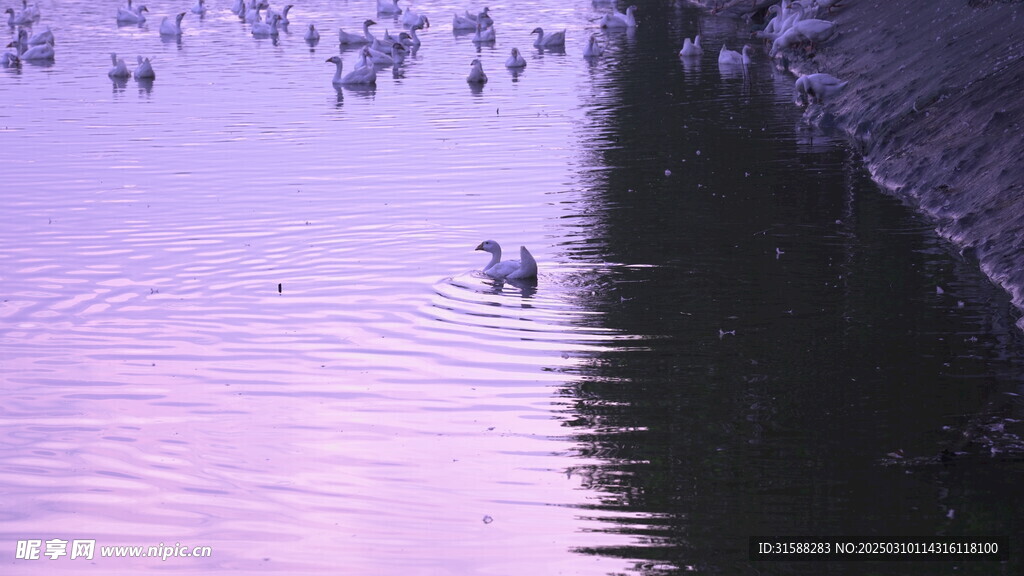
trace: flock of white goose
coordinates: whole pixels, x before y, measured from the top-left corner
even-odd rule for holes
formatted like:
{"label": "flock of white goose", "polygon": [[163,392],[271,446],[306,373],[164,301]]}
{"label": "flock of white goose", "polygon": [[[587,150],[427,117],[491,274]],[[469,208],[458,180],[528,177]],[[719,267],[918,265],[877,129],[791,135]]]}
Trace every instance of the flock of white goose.
{"label": "flock of white goose", "polygon": [[[409,51],[418,49],[422,42],[416,32],[430,26],[429,17],[410,8],[399,8],[399,0],[375,0],[377,14],[394,18],[407,29],[393,36],[387,32],[379,38],[369,28],[377,23],[371,19],[364,20],[361,33],[339,29],[340,48],[361,47],[351,70],[346,75],[342,58],[336,55],[326,60],[337,67],[332,82],[337,87],[376,84],[377,69],[401,63]],[[784,50],[807,45],[811,48],[831,38],[837,32],[835,23],[818,17],[837,8],[840,0],[811,0],[807,6],[799,0],[784,0],[769,8],[770,20],[755,36],[771,43],[769,55],[776,58]],[[41,17],[38,7],[23,0],[21,9],[7,8],[8,25],[16,30],[15,39],[7,47],[14,49],[0,56],[0,65],[14,67],[25,61],[48,62],[55,60],[54,37],[49,27],[33,34],[29,30]],[[231,11],[250,26],[250,33],[256,38],[276,38],[289,23],[290,3],[279,11],[271,8],[267,0],[233,0]],[[844,88],[847,84],[827,73],[804,75],[795,82],[795,90],[802,103],[824,102]],[[455,33],[473,33],[472,41],[477,44],[492,44],[496,41],[495,23],[486,6],[480,13],[453,14],[452,28]],[[134,72],[115,54],[111,54],[112,65],[107,74],[114,79],[152,80],[155,75],[150,59],[138,56]],[[596,5],[607,5],[611,10],[600,19],[601,29],[631,30],[636,27],[636,6],[629,6],[624,13],[615,8],[613,0],[592,0]],[[146,22],[148,11],[146,6],[128,1],[116,10],[117,25],[140,25]],[[564,50],[567,31],[546,32],[539,26],[530,33],[536,37],[532,45],[539,49]],[[721,67],[744,66],[750,62],[750,46],[744,46],[741,51],[730,50],[723,43],[717,59]],[[180,37],[186,12],[162,18],[159,30],[161,37]],[[703,53],[700,35],[684,40],[679,56],[684,59],[700,58]],[[480,86],[489,80],[479,59],[473,59],[466,81]],[[605,47],[597,35],[590,35],[583,51],[584,58],[597,58],[603,55]],[[512,70],[523,68],[528,64],[517,47],[513,49],[504,66]],[[320,42],[320,34],[314,24],[309,24],[303,39],[312,46]],[[197,0],[190,13],[202,16],[208,11],[204,0]]]}

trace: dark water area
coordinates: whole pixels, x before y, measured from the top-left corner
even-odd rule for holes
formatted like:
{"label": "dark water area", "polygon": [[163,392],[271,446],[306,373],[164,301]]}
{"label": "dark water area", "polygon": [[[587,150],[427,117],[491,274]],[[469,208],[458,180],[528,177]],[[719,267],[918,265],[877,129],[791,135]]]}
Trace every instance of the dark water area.
{"label": "dark water area", "polygon": [[[737,50],[743,39],[729,21],[703,18],[705,56],[698,66],[684,66],[673,56],[683,38],[697,31],[698,14],[685,9],[672,18],[646,18],[635,39],[635,59],[612,83],[617,99],[605,137],[614,144],[598,153],[609,168],[593,175],[586,238],[564,248],[573,259],[625,263],[592,278],[586,302],[602,312],[604,327],[644,336],[641,347],[595,355],[574,371],[582,381],[561,391],[573,408],[568,432],[580,441],[580,454],[605,463],[573,470],[604,497],[589,513],[607,520],[607,531],[633,535],[636,546],[584,552],[638,559],[636,571],[649,574],[695,571],[729,574],[1014,574],[1022,569],[1018,549],[1010,562],[778,563],[749,562],[747,548],[749,536],[998,536],[1019,542],[1024,498],[1019,488],[1024,467],[1012,428],[1019,430],[1023,343],[1008,297],[934,232],[925,219],[879,189],[848,145],[806,127],[792,101],[792,77],[776,72],[761,53],[745,74],[727,77],[710,57],[724,41]],[[622,521],[623,512],[643,520]]]}

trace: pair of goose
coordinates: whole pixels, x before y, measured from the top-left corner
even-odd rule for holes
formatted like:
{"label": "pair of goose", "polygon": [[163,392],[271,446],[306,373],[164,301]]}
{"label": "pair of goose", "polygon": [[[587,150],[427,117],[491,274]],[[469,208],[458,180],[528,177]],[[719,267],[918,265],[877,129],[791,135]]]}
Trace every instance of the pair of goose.
{"label": "pair of goose", "polygon": [[[128,68],[124,60],[117,57],[116,53],[111,53],[112,66],[108,73],[108,77],[115,80],[124,80],[132,76],[132,72]],[[155,74],[152,67],[150,59],[138,56],[138,64],[134,72],[135,80],[150,80],[155,79]]]}
{"label": "pair of goose", "polygon": [[489,27],[493,27],[493,19],[489,16],[490,7],[485,7],[482,12],[475,15],[466,10],[464,15],[454,14],[452,24],[453,31],[473,31],[477,29],[478,24],[485,28]]}
{"label": "pair of goose", "polygon": [[8,26],[12,27],[19,26],[29,25],[41,18],[41,13],[36,5],[28,5],[27,0],[23,0],[23,8],[19,12],[12,8],[8,8],[4,11],[8,15]]}
{"label": "pair of goose", "polygon": [[16,40],[6,46],[14,49],[14,53],[5,53],[2,57],[2,63],[4,67],[12,67],[17,65],[21,62],[51,62],[55,60],[54,37],[49,28],[30,37],[24,28],[20,28]]}

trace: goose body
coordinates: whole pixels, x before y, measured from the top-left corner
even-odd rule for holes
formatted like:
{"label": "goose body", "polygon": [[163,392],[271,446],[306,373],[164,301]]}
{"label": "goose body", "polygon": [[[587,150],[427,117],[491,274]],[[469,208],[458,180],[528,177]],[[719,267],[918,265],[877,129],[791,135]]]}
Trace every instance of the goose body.
{"label": "goose body", "polygon": [[429,27],[429,20],[426,15],[412,10],[411,8],[407,8],[404,12],[401,21],[403,25],[408,28],[411,28],[418,25],[421,25],[425,27]]}
{"label": "goose body", "polygon": [[492,258],[483,269],[483,273],[493,278],[504,279],[536,279],[538,271],[537,262],[525,247],[520,247],[520,260],[501,260],[501,246],[493,240],[486,240],[477,246],[476,249],[490,253]]}
{"label": "goose body", "polygon": [[27,25],[31,24],[34,20],[31,14],[28,14],[24,11],[20,11],[16,12],[13,8],[7,8],[4,12],[8,14],[8,26],[13,27]]}
{"label": "goose body", "polygon": [[534,46],[538,48],[551,47],[564,47],[565,43],[565,30],[558,32],[551,33],[546,35],[541,27],[536,27],[530,34],[537,34],[537,38],[534,43]]}
{"label": "goose body", "polygon": [[144,12],[148,12],[148,8],[144,5],[141,5],[136,8],[131,8],[119,7],[116,19],[117,23],[122,24],[142,24],[147,20]]}
{"label": "goose body", "polygon": [[179,36],[182,34],[181,23],[182,19],[186,16],[184,12],[176,15],[173,22],[170,16],[165,16],[160,25],[160,36]]}
{"label": "goose body", "polygon": [[116,53],[111,53],[112,66],[109,70],[107,76],[113,79],[125,79],[130,77],[131,73],[123,59],[118,59]]}
{"label": "goose body", "polygon": [[402,13],[402,9],[398,5],[398,0],[377,0],[377,10],[378,14],[395,15]]}
{"label": "goose body", "polygon": [[252,25],[251,32],[252,36],[256,38],[267,38],[279,36],[278,24],[280,20],[279,16],[276,14],[269,18],[269,22],[258,22]]}
{"label": "goose body", "polygon": [[483,84],[489,80],[483,70],[481,62],[477,59],[474,59],[471,64],[471,70],[466,79],[468,83],[475,84]]}
{"label": "goose body", "polygon": [[373,65],[382,66],[391,66],[403,60],[405,47],[398,43],[393,43],[389,54],[385,52],[367,47],[363,49],[363,54]]}
{"label": "goose body", "polygon": [[750,47],[746,45],[742,48],[742,53],[736,51],[730,50],[723,44],[719,54],[718,63],[721,65],[745,65],[751,62],[749,55]]}
{"label": "goose body", "polygon": [[684,39],[682,47],[679,53],[680,57],[691,57],[703,55],[703,50],[700,43],[700,35],[696,35],[692,41],[688,38]]}
{"label": "goose body", "polygon": [[46,29],[36,33],[29,37],[27,41],[28,45],[31,46],[39,45],[47,43],[53,45],[55,42],[53,33],[47,25]]}
{"label": "goose body", "polygon": [[624,29],[637,27],[634,13],[636,10],[636,5],[628,6],[626,13],[618,12],[617,10],[605,15],[602,19],[600,24],[602,28]]}
{"label": "goose body", "polygon": [[207,10],[205,4],[205,0],[197,0],[197,3],[191,8],[191,12],[201,16],[206,14]]}
{"label": "goose body", "polygon": [[[354,70],[343,76],[343,63],[340,56],[333,56],[325,61],[335,63],[336,67],[336,72],[333,79],[334,86],[353,85],[371,85],[376,83],[376,71],[374,67],[369,65]],[[365,53],[368,49],[364,47],[363,52]]]}
{"label": "goose body", "polygon": [[315,24],[310,24],[307,30],[304,35],[304,40],[308,43],[314,44],[320,41],[320,34],[315,28]]}
{"label": "goose body", "polygon": [[591,35],[582,55],[586,58],[596,58],[602,56],[604,52],[604,47],[600,42],[597,35]]}
{"label": "goose body", "polygon": [[496,35],[494,27],[485,27],[479,20],[476,25],[476,31],[472,40],[475,43],[493,43],[496,39]]}
{"label": "goose body", "polygon": [[155,74],[149,58],[144,58],[138,55],[137,60],[138,64],[134,72],[134,76],[136,80],[151,80],[155,79]]}
{"label": "goose body", "polygon": [[18,43],[23,50],[18,56],[21,61],[38,62],[52,62],[55,58],[55,51],[53,45],[48,43],[29,47],[24,43]]}
{"label": "goose body", "polygon": [[794,87],[797,94],[798,102],[804,104],[823,103],[833,97],[846,87],[848,83],[828,74],[822,73],[816,73],[803,76],[796,80]]}
{"label": "goose body", "polygon": [[517,48],[512,48],[510,55],[506,61],[505,66],[508,68],[515,68],[520,69],[526,67],[527,63]]}
{"label": "goose body", "polygon": [[454,31],[475,31],[477,24],[477,22],[467,16],[456,14],[453,17],[452,27]]}
{"label": "goose body", "polygon": [[369,27],[377,23],[369,18],[363,22],[363,34],[356,34],[347,32],[342,29],[339,29],[339,39],[341,45],[364,44],[374,43],[375,38],[369,30]]}
{"label": "goose body", "polygon": [[277,15],[279,25],[283,26],[287,26],[290,22],[288,18],[288,12],[292,9],[294,5],[288,4],[283,8],[281,12],[270,9],[269,8],[266,16],[266,20],[270,20],[273,16]]}

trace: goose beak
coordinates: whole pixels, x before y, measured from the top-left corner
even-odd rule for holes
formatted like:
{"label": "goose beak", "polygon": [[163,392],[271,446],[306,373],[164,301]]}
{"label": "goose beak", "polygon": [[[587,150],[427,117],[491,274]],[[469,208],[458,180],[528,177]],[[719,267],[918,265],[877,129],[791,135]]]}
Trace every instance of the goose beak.
{"label": "goose beak", "polygon": [[480,251],[484,250],[483,245],[483,243],[481,243],[474,249]]}

